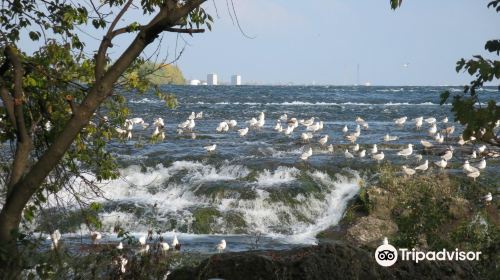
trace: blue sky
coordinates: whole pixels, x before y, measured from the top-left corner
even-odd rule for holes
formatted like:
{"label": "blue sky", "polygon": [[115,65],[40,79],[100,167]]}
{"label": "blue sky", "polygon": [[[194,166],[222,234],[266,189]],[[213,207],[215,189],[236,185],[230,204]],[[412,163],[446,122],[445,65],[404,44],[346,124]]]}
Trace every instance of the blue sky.
{"label": "blue sky", "polygon": [[[217,72],[219,79],[228,82],[233,73],[241,74],[244,82],[253,82],[265,84],[277,84],[281,83],[346,85],[356,83],[356,66],[360,64],[360,83],[369,82],[374,85],[461,85],[470,82],[470,76],[454,72],[456,61],[463,57],[468,58],[476,54],[491,56],[484,51],[484,43],[489,39],[499,39],[500,14],[485,7],[490,0],[405,0],[402,7],[395,11],[390,9],[388,0],[315,0],[309,1],[287,0],[233,0],[242,29],[253,39],[245,37],[231,19],[227,10],[226,0],[209,0],[203,5],[214,17],[213,31],[191,37],[186,35],[180,40],[176,34],[165,34],[161,43],[161,55],[173,59],[184,44],[188,43],[181,58],[176,62],[188,79],[206,79],[206,73]],[[81,34],[89,54],[96,50],[102,34],[88,27],[82,30],[90,35]],[[114,46],[109,52],[113,59],[132,41],[132,35],[122,35],[114,40]],[[130,10],[118,27],[137,21],[142,24],[149,19],[137,10]],[[157,44],[146,49],[146,54],[152,53]],[[26,49],[35,49],[35,45],[26,45]],[[215,13],[214,2],[219,14]],[[407,62],[409,67],[402,67]]]}
{"label": "blue sky", "polygon": [[[242,27],[248,35],[256,37],[252,39],[245,38],[231,21],[224,1],[216,1],[220,18],[216,18],[213,31],[187,39],[190,45],[178,63],[188,79],[204,79],[207,72],[216,72],[226,82],[232,73],[240,73],[245,81],[268,83],[293,82],[299,84],[309,84],[314,81],[319,84],[352,84],[356,82],[356,65],[360,63],[360,81],[381,85],[451,85],[467,83],[471,78],[466,75],[459,75],[454,71],[457,59],[477,54],[485,54],[484,44],[487,39],[499,38],[500,15],[485,6],[490,1],[476,0],[406,0],[401,8],[395,11],[390,9],[388,0],[318,0],[314,1],[278,0],[233,0]],[[205,6],[213,12],[213,4],[210,0]],[[407,68],[402,67],[404,63],[410,63]]]}

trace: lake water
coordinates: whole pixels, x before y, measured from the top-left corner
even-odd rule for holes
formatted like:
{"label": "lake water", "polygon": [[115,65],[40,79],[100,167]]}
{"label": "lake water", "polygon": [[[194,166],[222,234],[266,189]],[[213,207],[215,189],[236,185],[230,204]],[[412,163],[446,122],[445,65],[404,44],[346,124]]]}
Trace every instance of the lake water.
{"label": "lake water", "polygon": [[[166,140],[151,144],[149,139],[153,129],[134,128],[132,140],[111,143],[110,148],[119,161],[121,178],[103,185],[104,196],[110,200],[100,199],[104,210],[101,214],[106,239],[115,240],[112,228],[118,224],[138,236],[143,235],[150,228],[164,230],[166,238],[171,238],[175,229],[186,250],[211,252],[219,239],[226,238],[229,251],[249,250],[257,235],[261,234],[260,247],[278,249],[315,243],[315,234],[340,221],[350,200],[358,193],[364,169],[374,162],[369,152],[373,144],[379,144],[379,150],[384,151],[387,161],[406,164],[412,167],[422,163],[412,156],[407,161],[395,154],[410,142],[414,144],[415,153],[422,153],[421,138],[434,142],[427,132],[429,125],[425,124],[420,130],[415,129],[413,119],[420,116],[437,118],[439,130],[454,125],[456,129],[454,136],[439,146],[455,145],[462,127],[454,122],[449,105],[439,106],[439,94],[446,89],[459,93],[462,88],[426,87],[345,87],[323,86],[175,86],[163,88],[168,92],[175,93],[179,101],[179,107],[172,111],[152,95],[130,95],[129,102],[133,117],[141,117],[150,124],[155,117],[162,117],[165,121]],[[307,129],[301,125],[289,136],[273,130],[278,118],[285,112],[289,118],[306,119],[313,117],[324,122],[324,126],[308,144],[301,140],[301,133]],[[347,124],[350,133],[355,130],[358,115],[369,124],[369,129],[363,129],[357,143],[368,152],[365,158],[358,158],[341,130]],[[191,131],[177,135],[177,125],[187,119],[190,113],[203,111],[203,118],[196,121],[194,131],[197,139],[192,139]],[[247,122],[261,112],[265,114],[264,128],[250,130],[247,136],[241,138],[236,130],[248,126]],[[233,119],[238,122],[238,126],[226,133],[217,133],[215,129],[221,121]],[[496,89],[488,88],[482,91],[484,100],[494,98],[500,103],[500,98]],[[313,153],[308,161],[301,160],[300,155],[311,146]],[[407,115],[408,119],[403,127],[394,125],[394,119]],[[397,141],[383,144],[383,136],[388,134],[399,137]],[[451,160],[461,164],[466,156],[466,150]],[[217,143],[216,152],[209,153],[202,147]],[[329,135],[328,145],[322,146],[317,141],[324,135]],[[347,148],[355,155],[355,159],[346,159],[343,152]],[[437,161],[437,156],[424,155],[424,160]],[[489,165],[483,175],[494,173]],[[334,145],[333,153],[326,148],[330,143]],[[450,122],[445,124],[440,121],[447,116]],[[436,167],[428,173],[437,172]],[[462,170],[448,170],[458,173]]]}

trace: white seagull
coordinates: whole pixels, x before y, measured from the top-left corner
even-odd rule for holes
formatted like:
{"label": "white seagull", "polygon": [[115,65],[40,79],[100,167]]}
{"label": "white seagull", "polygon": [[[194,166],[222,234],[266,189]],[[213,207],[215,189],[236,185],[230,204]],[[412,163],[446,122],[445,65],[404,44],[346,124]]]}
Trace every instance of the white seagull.
{"label": "white seagull", "polygon": [[218,245],[217,243],[217,245],[216,248],[219,253],[223,252],[225,250],[226,246],[226,242],[223,238]]}
{"label": "white seagull", "polygon": [[217,145],[215,144],[211,145],[209,145],[204,147],[204,149],[208,151],[208,152],[212,152],[216,150]]}
{"label": "white seagull", "polygon": [[410,156],[413,152],[413,146],[412,144],[408,144],[408,148],[402,150],[397,153],[397,155],[406,157]]}
{"label": "white seagull", "polygon": [[423,164],[416,167],[415,170],[426,171],[428,168],[428,160],[425,160],[425,162]]}

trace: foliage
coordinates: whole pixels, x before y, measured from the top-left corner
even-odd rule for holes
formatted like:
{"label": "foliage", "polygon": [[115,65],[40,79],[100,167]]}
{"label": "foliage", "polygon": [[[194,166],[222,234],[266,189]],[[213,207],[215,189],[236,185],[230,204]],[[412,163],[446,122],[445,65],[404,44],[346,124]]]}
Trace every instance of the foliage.
{"label": "foliage", "polygon": [[[465,126],[464,133],[464,138],[468,139],[472,136],[496,144],[500,144],[498,137],[493,130],[500,119],[500,109],[494,100],[489,100],[486,105],[481,103],[480,94],[480,89],[487,83],[500,80],[500,60],[495,60],[487,59],[479,55],[475,55],[472,59],[468,60],[462,59],[457,62],[456,71],[458,72],[463,71],[476,78],[468,85],[464,86],[463,94],[454,95],[452,99],[452,111],[455,115],[455,119]],[[500,55],[500,39],[486,41],[485,50],[493,54]],[[496,12],[500,12],[500,1],[497,0],[489,2],[488,7],[496,8]],[[441,106],[449,99],[451,94],[448,90],[441,94]],[[497,89],[500,91],[500,84]]]}
{"label": "foliage", "polygon": [[172,84],[173,85],[182,85],[186,84],[186,80],[178,66],[170,64],[162,64],[146,63],[141,70],[147,75],[147,77],[153,84],[158,85]]}
{"label": "foliage", "polygon": [[[97,7],[93,1],[56,1],[16,0],[2,2],[0,9],[0,135],[0,194],[2,210],[0,214],[0,246],[8,245],[9,252],[15,252],[12,233],[17,232],[21,214],[27,223],[33,220],[37,212],[49,206],[46,199],[64,189],[82,208],[82,217],[91,229],[99,228],[100,224],[96,217],[99,209],[98,205],[88,203],[81,189],[89,189],[93,196],[101,194],[97,182],[118,178],[117,164],[107,148],[107,143],[120,137],[116,129],[122,127],[129,113],[125,92],[148,93],[152,92],[170,107],[177,107],[177,101],[172,94],[164,92],[155,83],[154,71],[143,71],[149,65],[148,58],[141,57],[142,51],[165,31],[190,34],[204,32],[203,25],[211,29],[212,17],[200,6],[205,0],[180,1],[176,0],[147,0],[132,4],[132,0],[102,0]],[[128,33],[135,38],[116,60],[108,57],[108,49],[113,48],[113,39]],[[129,7],[141,9],[149,17],[144,17],[145,22],[129,22],[123,17]],[[103,34],[98,51],[89,49],[81,35],[85,33]],[[184,79],[178,69],[168,66],[163,70],[171,83],[179,83]],[[0,251],[0,271],[11,258],[2,247]]]}

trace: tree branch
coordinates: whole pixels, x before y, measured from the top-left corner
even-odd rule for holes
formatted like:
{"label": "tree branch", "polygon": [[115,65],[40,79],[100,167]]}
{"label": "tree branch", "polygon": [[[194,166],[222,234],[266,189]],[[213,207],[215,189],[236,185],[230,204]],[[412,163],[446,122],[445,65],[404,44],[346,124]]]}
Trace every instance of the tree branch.
{"label": "tree branch", "polygon": [[128,0],[124,7],[120,11],[111,24],[99,47],[98,51],[96,55],[95,76],[97,82],[102,76],[104,72],[105,66],[105,62],[107,50],[111,43],[113,30],[118,22],[132,4],[133,0]]}
{"label": "tree branch", "polygon": [[5,54],[11,62],[13,67],[14,91],[13,97],[14,114],[16,126],[16,130],[17,142],[15,155],[11,170],[10,178],[7,187],[7,197],[13,190],[14,185],[20,181],[28,165],[29,157],[32,147],[32,140],[28,132],[24,118],[23,102],[24,104],[23,81],[24,71],[21,60],[18,54],[18,50],[10,45],[5,48]]}
{"label": "tree branch", "polygon": [[[181,19],[185,17],[194,9],[207,0],[192,0],[180,7],[175,6],[170,8],[163,6],[157,15],[145,27],[136,37],[112,66],[108,68],[101,78],[97,79],[80,105],[78,109],[78,113],[73,115],[62,130],[60,134],[55,138],[52,144],[25,176],[14,185],[11,191],[6,198],[5,203],[0,213],[0,224],[5,226],[8,229],[16,229],[21,221],[21,217],[22,211],[35,192],[39,189],[45,179],[58,164],[80,131],[87,125],[93,114],[106,98],[118,79],[149,44],[155,40],[161,32],[167,28],[175,26]],[[0,240],[12,240],[12,236],[10,230],[0,230]]]}

